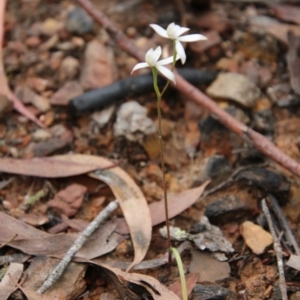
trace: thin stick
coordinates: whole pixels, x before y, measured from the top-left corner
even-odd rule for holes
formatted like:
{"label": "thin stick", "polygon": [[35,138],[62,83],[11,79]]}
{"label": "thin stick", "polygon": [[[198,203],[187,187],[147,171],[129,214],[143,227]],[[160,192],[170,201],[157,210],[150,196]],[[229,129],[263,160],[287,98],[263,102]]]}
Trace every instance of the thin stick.
{"label": "thin stick", "polygon": [[83,245],[87,240],[90,235],[98,228],[99,224],[103,222],[118,206],[118,200],[113,200],[115,201],[110,202],[108,206],[97,215],[97,216],[87,227],[76,240],[64,257],[48,277],[41,287],[37,291],[38,294],[42,294],[48,290],[60,277],[76,253]]}
{"label": "thin stick", "polygon": [[299,257],[300,255],[300,250],[297,243],[295,238],[290,228],[289,224],[280,207],[275,197],[271,195],[268,195],[267,202],[271,210],[273,211],[277,218],[281,226],[284,231],[285,238],[286,238],[289,244],[289,245],[293,246],[295,252]]}
{"label": "thin stick", "polygon": [[288,300],[287,293],[286,283],[285,279],[283,262],[282,257],[282,250],[279,239],[278,238],[275,231],[269,209],[268,209],[265,198],[262,201],[262,209],[264,213],[268,223],[269,228],[273,238],[273,244],[274,250],[276,254],[278,268],[279,278],[279,287],[281,292],[282,300]]}
{"label": "thin stick", "polygon": [[[243,138],[249,143],[254,145],[261,152],[294,174],[300,177],[300,164],[289,156],[284,153],[270,141],[262,135],[256,132],[237,120],[222,109],[210,98],[194,87],[185,80],[176,72],[175,73],[176,84],[174,87],[199,104],[209,110],[211,114],[215,115],[221,123]],[[77,0],[78,3],[107,31],[116,42],[120,48],[140,61],[144,61],[145,53],[134,44],[132,40],[129,39],[101,12],[88,0]]]}

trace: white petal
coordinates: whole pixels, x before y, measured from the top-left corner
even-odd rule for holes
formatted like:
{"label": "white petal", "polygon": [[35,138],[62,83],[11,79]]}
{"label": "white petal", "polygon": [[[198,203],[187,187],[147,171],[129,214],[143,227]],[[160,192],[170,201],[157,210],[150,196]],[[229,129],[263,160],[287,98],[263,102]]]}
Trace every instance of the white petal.
{"label": "white petal", "polygon": [[170,24],[169,23],[169,27],[168,25],[166,32],[167,30],[167,34],[169,38],[175,40],[179,35],[178,33],[180,29],[180,26],[175,24],[174,22]]}
{"label": "white petal", "polygon": [[169,57],[165,59],[161,60],[156,63],[156,65],[164,65],[173,63],[173,56],[172,56],[170,57]]}
{"label": "white petal", "polygon": [[150,27],[154,29],[156,32],[156,33],[165,38],[169,38],[167,34],[167,31],[160,26],[156,24],[150,24]]}
{"label": "white petal", "polygon": [[154,51],[152,48],[150,49],[146,52],[145,59],[146,63],[150,66],[154,66],[156,62],[154,58]]}
{"label": "white petal", "polygon": [[192,35],[188,35],[180,37],[177,39],[183,42],[193,42],[201,40],[206,40],[208,39],[204,36],[200,34],[190,34]]}
{"label": "white petal", "polygon": [[160,46],[158,46],[155,50],[151,49],[147,51],[145,58],[146,62],[149,66],[154,67],[160,56],[162,51]]}
{"label": "white petal", "polygon": [[137,70],[142,68],[149,67],[149,65],[145,62],[141,62],[143,63],[137,63],[139,64],[135,65],[131,73],[132,73]]}
{"label": "white petal", "polygon": [[160,46],[158,46],[154,51],[154,56],[153,56],[155,60],[156,63],[161,55],[162,51],[162,50]]}
{"label": "white petal", "polygon": [[179,36],[190,30],[190,28],[182,27],[181,26],[177,33],[177,36]]}
{"label": "white petal", "polygon": [[177,54],[180,58],[183,65],[184,64],[186,60],[186,56],[184,47],[183,46],[180,41],[176,40],[175,45]]}
{"label": "white petal", "polygon": [[175,81],[175,77],[172,71],[165,67],[158,65],[156,67],[159,72],[168,79],[172,81],[173,83],[177,83]]}

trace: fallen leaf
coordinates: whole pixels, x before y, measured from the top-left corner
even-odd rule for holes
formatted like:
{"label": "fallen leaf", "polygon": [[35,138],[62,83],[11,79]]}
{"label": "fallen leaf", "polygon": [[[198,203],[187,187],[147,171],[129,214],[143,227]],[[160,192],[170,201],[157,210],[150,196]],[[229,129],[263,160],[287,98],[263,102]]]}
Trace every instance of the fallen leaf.
{"label": "fallen leaf", "polygon": [[25,294],[28,300],[52,300],[50,299],[57,300],[61,300],[57,297],[51,298],[45,295],[38,294],[35,292],[22,287],[21,285],[16,282],[15,281],[9,274],[10,280]]}
{"label": "fallen leaf", "polygon": [[73,176],[87,173],[97,169],[101,169],[106,168],[113,166],[113,163],[107,159],[99,156],[86,155],[74,154],[69,155],[59,155],[50,157],[40,158],[35,158],[24,160],[20,159],[6,158],[0,158],[0,171],[3,172],[31,176],[50,178],[57,178]]}
{"label": "fallen leaf", "polygon": [[292,31],[295,35],[300,36],[300,26],[296,25],[284,24],[265,24],[267,25],[262,24],[256,25],[255,24],[251,26],[254,30],[256,29],[260,29],[265,31],[265,32],[270,34],[274,36],[276,39],[280,41],[286,45],[288,45],[288,32]]}
{"label": "fallen leaf", "polygon": [[17,235],[14,240],[23,239],[35,239],[42,238],[40,239],[46,238],[50,236],[49,234],[43,231],[37,229],[21,221],[7,215],[1,212],[0,213],[0,224],[4,224],[7,226],[0,226],[0,240],[4,242],[9,240],[15,236],[16,235]]}
{"label": "fallen leaf", "polygon": [[81,219],[75,219],[77,218],[70,219],[65,215],[61,215],[62,221],[69,227],[73,229],[78,231],[79,232],[83,231],[89,224],[90,223]]}
{"label": "fallen leaf", "polygon": [[84,186],[77,184],[71,184],[66,188],[58,192],[53,199],[48,202],[48,206],[68,216],[68,217],[73,216],[77,213],[78,209],[80,208],[83,201],[84,196],[87,190]]}
{"label": "fallen leaf", "polygon": [[[190,295],[197,282],[199,277],[199,273],[190,273],[185,276],[187,292],[188,295]],[[169,290],[173,291],[176,295],[182,299],[182,293],[181,284],[181,280],[179,279],[177,279],[174,283],[169,286]]]}
{"label": "fallen leaf", "polygon": [[[27,254],[35,255],[54,256],[52,257],[62,258],[78,237],[79,234],[75,233],[71,233],[55,235],[51,235],[47,233],[32,227],[20,221],[1,213],[0,214],[0,221],[7,226],[0,226],[0,243],[6,243],[13,248],[18,249]],[[77,252],[76,257],[80,257],[90,259],[103,255],[115,249],[124,239],[124,237],[114,232],[117,225],[115,221],[111,221],[104,224],[97,229],[90,237],[80,250]],[[10,241],[14,237],[14,239]]]}
{"label": "fallen leaf", "polygon": [[271,4],[271,7],[276,17],[282,20],[295,23],[300,25],[300,21],[299,17],[300,13],[300,8],[295,6],[287,5],[275,5]]}
{"label": "fallen leaf", "polygon": [[103,268],[102,267],[103,272],[113,285],[115,289],[121,298],[121,299],[125,299],[138,300],[141,298],[132,291],[129,288],[122,278],[119,278],[113,271]]}
{"label": "fallen leaf", "polygon": [[[206,186],[208,185],[209,181],[207,181],[199,187],[187,190],[177,194],[169,194],[169,218],[172,218],[179,214],[195,203],[199,198],[203,192]],[[153,226],[162,222],[165,221],[164,204],[164,200],[160,200],[162,201],[152,203],[149,207],[152,219]]]}
{"label": "fallen leaf", "polygon": [[5,275],[2,279],[0,283],[0,300],[4,300],[8,299],[11,294],[16,290],[16,286],[15,285],[11,280],[8,275],[9,273],[14,279],[14,281],[18,282],[22,275],[24,266],[22,265],[24,264],[14,263],[10,263]]}
{"label": "fallen leaf", "polygon": [[[61,300],[66,299],[74,299],[78,297],[84,291],[86,287],[86,283],[84,279],[85,272],[88,264],[81,264],[70,262],[60,278],[52,285],[50,289],[46,291],[43,295],[49,299],[57,299]],[[60,260],[54,258],[44,257],[34,257],[28,269],[24,273],[24,275],[27,275],[27,279],[23,285],[23,289],[25,289],[31,293],[33,298],[32,299],[42,299],[44,298],[39,298],[40,294],[36,294],[34,291],[37,291],[46,279],[49,274],[56,266]],[[34,297],[37,295],[37,298]]]}
{"label": "fallen leaf", "polygon": [[46,224],[49,223],[49,218],[45,214],[33,213],[27,213],[17,218],[20,220],[21,220],[26,223],[30,225],[35,227],[37,226],[41,226]]}
{"label": "fallen leaf", "polygon": [[208,252],[201,251],[195,250],[192,254],[192,258],[190,263],[189,270],[191,272],[199,272],[199,282],[215,282],[219,280],[222,280],[230,276],[230,266],[228,262],[221,262],[213,258],[212,254]]}
{"label": "fallen leaf", "polygon": [[146,275],[134,273],[130,273],[122,271],[116,268],[111,267],[105,264],[99,263],[93,262],[95,261],[90,261],[90,262],[110,271],[111,272],[116,276],[132,283],[134,283],[143,287],[150,293],[154,300],[180,300],[180,298],[166,287],[167,286],[162,285],[158,280],[152,277]]}
{"label": "fallen leaf", "polygon": [[294,255],[292,254],[286,264],[286,265],[299,271],[300,271],[300,256]]}
{"label": "fallen leaf", "polygon": [[288,41],[289,49],[287,53],[287,59],[288,67],[290,75],[290,79],[291,85],[294,91],[297,95],[300,95],[300,53],[299,55],[300,47],[300,37],[295,35],[291,32],[289,32],[288,35]]}
{"label": "fallen leaf", "polygon": [[[184,192],[173,194],[168,194],[169,214],[169,218],[172,218],[179,214],[195,203],[199,198],[210,181],[207,181],[199,187],[183,191]],[[165,221],[164,202],[163,199],[159,201],[151,203],[149,206],[151,217],[152,223],[152,227]],[[120,220],[116,231],[122,234],[128,234],[129,230],[125,220],[121,219]]]}
{"label": "fallen leaf", "polygon": [[110,186],[115,196],[118,200],[129,228],[135,252],[133,263],[128,267],[127,271],[140,262],[145,256],[148,250],[149,245],[150,245],[152,229],[151,217],[147,201],[142,192],[133,179],[124,171],[120,167],[104,170],[99,170],[89,175],[92,177],[103,181]]}

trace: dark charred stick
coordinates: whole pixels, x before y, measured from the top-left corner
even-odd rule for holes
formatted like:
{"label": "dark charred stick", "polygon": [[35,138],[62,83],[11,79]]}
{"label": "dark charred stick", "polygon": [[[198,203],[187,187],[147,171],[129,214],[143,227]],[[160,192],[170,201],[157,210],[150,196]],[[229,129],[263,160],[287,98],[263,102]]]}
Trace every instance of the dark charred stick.
{"label": "dark charred stick", "polygon": [[[124,99],[127,97],[134,97],[153,92],[153,78],[151,72],[149,74],[134,76],[118,81],[110,85],[105,86],[101,88],[89,91],[71,100],[70,105],[72,113],[77,114],[82,112],[91,110],[91,111],[103,108],[103,107]],[[194,85],[207,84],[211,82],[216,77],[216,73],[187,68],[179,69],[179,74],[189,82]],[[166,83],[166,79],[162,77],[158,77],[158,85],[161,89]]]}
{"label": "dark charred stick", "polygon": [[271,195],[268,195],[267,202],[270,208],[275,215],[279,222],[283,231],[284,231],[284,235],[289,244],[294,248],[296,255],[300,256],[300,250],[292,232],[289,225],[287,220],[282,211],[275,197]]}

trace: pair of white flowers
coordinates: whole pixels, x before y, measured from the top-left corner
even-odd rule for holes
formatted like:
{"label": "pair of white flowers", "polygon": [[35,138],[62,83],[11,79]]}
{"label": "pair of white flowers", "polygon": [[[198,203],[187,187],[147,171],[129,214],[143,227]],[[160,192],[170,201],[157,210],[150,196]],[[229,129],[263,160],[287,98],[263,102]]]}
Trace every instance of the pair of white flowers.
{"label": "pair of white flowers", "polygon": [[[184,64],[186,60],[186,54],[183,46],[180,42],[193,42],[201,40],[206,40],[207,38],[200,34],[195,34],[180,36],[189,30],[189,28],[179,26],[174,23],[170,23],[166,30],[160,26],[155,24],[150,25],[159,35],[165,38],[170,39],[174,42],[175,46],[175,50],[177,55],[175,60],[181,59],[182,64]],[[173,56],[167,58],[162,60],[158,60],[161,55],[162,51],[160,45],[154,50],[152,49],[148,50],[145,56],[145,62],[139,63],[133,68],[132,72],[139,69],[147,67],[155,68],[163,75],[168,79],[175,83],[175,77],[172,71],[165,67],[164,65],[173,63]]]}

